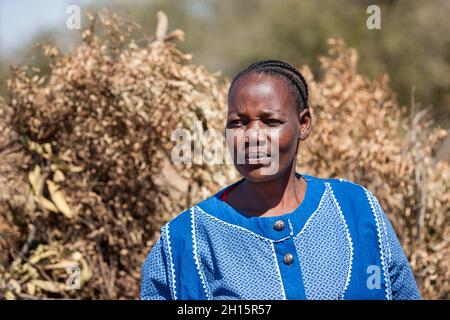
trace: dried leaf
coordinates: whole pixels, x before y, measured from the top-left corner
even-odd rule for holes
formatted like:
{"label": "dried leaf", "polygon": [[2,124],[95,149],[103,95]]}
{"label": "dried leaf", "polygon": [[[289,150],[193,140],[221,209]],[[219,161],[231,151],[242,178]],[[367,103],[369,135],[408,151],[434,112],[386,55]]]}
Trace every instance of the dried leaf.
{"label": "dried leaf", "polygon": [[38,280],[34,279],[35,280],[31,280],[31,283],[37,287],[49,292],[57,293],[62,290],[64,290],[64,285],[53,281],[42,280]]}
{"label": "dried leaf", "polygon": [[29,172],[28,177],[29,181],[31,185],[35,195],[40,195],[42,192],[43,182],[43,178],[41,174],[41,170],[39,166],[37,165],[36,165],[33,170]]}
{"label": "dried leaf", "polygon": [[64,214],[69,219],[73,217],[73,214],[71,210],[64,197],[64,193],[60,189],[58,185],[51,180],[46,180],[47,187],[51,197],[52,201],[60,212]]}

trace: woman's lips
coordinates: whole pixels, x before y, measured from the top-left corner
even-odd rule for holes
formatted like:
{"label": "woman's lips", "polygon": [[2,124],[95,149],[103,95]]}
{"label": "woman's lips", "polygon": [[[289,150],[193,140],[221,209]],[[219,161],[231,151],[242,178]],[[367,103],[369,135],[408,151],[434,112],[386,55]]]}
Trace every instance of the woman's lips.
{"label": "woman's lips", "polygon": [[268,154],[264,152],[250,152],[246,153],[246,158],[250,158],[254,159],[259,158],[263,158],[268,156]]}
{"label": "woman's lips", "polygon": [[266,154],[268,153],[260,152],[250,152],[245,154],[245,159],[248,164],[266,164],[270,163],[271,159],[270,155]]}

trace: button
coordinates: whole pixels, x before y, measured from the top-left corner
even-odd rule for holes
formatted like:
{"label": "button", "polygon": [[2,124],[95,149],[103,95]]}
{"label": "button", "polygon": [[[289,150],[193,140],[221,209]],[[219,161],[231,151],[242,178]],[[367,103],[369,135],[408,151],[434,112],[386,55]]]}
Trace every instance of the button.
{"label": "button", "polygon": [[294,258],[292,254],[288,253],[284,256],[283,262],[288,265],[289,265],[293,262],[293,258]]}
{"label": "button", "polygon": [[274,225],[275,226],[273,226],[275,230],[280,231],[282,231],[284,229],[285,225],[283,220],[277,220]]}

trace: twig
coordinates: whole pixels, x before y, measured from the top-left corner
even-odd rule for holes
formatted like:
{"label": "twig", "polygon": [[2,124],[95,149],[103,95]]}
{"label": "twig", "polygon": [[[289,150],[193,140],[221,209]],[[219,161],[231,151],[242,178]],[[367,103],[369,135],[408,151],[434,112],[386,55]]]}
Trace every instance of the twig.
{"label": "twig", "polygon": [[29,250],[31,244],[35,237],[36,233],[36,228],[34,225],[30,224],[28,226],[30,230],[28,236],[27,240],[22,247],[21,251],[20,252],[22,256],[26,256]]}
{"label": "twig", "polygon": [[418,233],[417,235],[420,240],[424,240],[425,212],[426,214],[426,200],[425,171],[423,167],[423,156],[420,151],[421,149],[421,142],[417,131],[423,118],[426,114],[427,110],[426,109],[416,112],[415,91],[415,87],[413,87],[411,91],[411,141],[413,146],[413,150],[414,160],[416,166],[414,171],[415,175],[415,180],[417,188],[419,192],[418,199],[418,206],[417,223]]}

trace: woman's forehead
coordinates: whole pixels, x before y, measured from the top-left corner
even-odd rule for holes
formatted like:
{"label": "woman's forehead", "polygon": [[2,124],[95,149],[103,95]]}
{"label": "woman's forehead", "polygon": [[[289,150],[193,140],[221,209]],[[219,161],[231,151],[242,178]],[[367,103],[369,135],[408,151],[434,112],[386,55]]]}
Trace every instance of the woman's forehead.
{"label": "woman's forehead", "polygon": [[268,74],[249,74],[243,76],[237,80],[232,89],[229,102],[229,109],[235,111],[241,109],[245,109],[250,106],[253,107],[276,110],[280,112],[287,108],[295,102],[295,98],[290,89],[289,86],[283,78]]}

